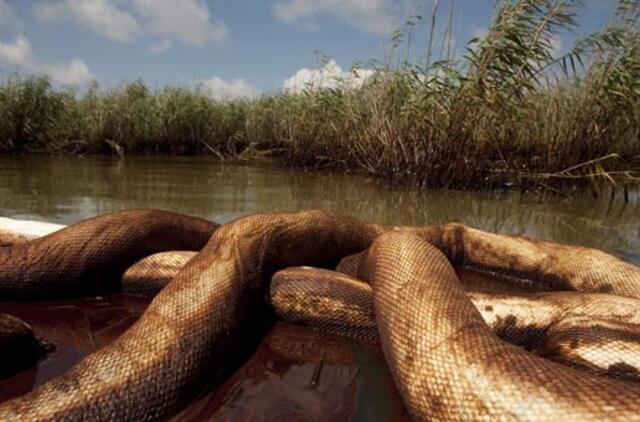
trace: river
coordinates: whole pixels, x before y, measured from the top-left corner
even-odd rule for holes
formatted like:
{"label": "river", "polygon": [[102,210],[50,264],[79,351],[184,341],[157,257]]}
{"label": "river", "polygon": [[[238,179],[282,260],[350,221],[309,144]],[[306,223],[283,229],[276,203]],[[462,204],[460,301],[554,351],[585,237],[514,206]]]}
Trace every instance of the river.
{"label": "river", "polygon": [[510,192],[495,192],[489,193],[421,190],[403,187],[391,187],[376,179],[359,175],[318,172],[302,172],[266,164],[252,166],[226,163],[207,157],[128,157],[120,161],[104,157],[61,157],[30,156],[26,157],[0,157],[0,216],[47,221],[68,224],[81,219],[112,211],[136,207],[154,207],[203,217],[222,223],[250,213],[325,208],[340,209],[366,221],[391,224],[418,225],[456,221],[484,230],[524,235],[558,242],[598,248],[640,265],[640,192],[633,192],[626,202],[621,195],[599,199],[577,192],[571,200],[558,195],[523,194]]}

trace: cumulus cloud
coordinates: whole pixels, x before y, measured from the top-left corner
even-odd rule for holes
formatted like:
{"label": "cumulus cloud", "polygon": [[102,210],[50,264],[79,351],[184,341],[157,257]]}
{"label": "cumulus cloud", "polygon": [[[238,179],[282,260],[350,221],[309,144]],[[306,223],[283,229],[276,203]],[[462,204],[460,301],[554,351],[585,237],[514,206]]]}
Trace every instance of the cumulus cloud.
{"label": "cumulus cloud", "polygon": [[41,63],[34,57],[30,41],[23,35],[19,35],[11,42],[5,42],[0,39],[0,64],[16,66],[22,70],[29,72],[42,73],[46,74],[54,81],[61,84],[78,85],[83,85],[95,79],[95,75],[91,72],[85,63],[79,59],[75,59],[67,63],[61,63],[51,64]]}
{"label": "cumulus cloud", "polygon": [[130,42],[143,35],[162,36],[163,40],[148,49],[154,53],[161,52],[167,48],[168,37],[172,37],[190,46],[201,46],[211,42],[219,42],[228,36],[228,28],[224,22],[213,20],[207,3],[201,0],[53,0],[37,2],[33,8],[33,15],[41,22],[59,22],[67,20],[86,29],[93,30],[104,37],[117,42]]}
{"label": "cumulus cloud", "polygon": [[292,76],[284,81],[283,88],[285,92],[292,93],[300,93],[306,89],[311,90],[315,90],[327,88],[339,88],[356,89],[362,87],[365,82],[375,74],[375,71],[371,69],[361,69],[350,71],[344,71],[334,60],[330,60],[321,69],[311,69],[303,68],[299,70]]}
{"label": "cumulus cloud", "polygon": [[28,69],[32,67],[32,53],[31,44],[27,38],[23,35],[19,35],[11,42],[5,42],[0,39],[0,61],[4,63],[21,67]]}
{"label": "cumulus cloud", "polygon": [[33,10],[36,19],[42,22],[57,22],[68,19],[83,27],[94,31],[109,39],[120,42],[130,42],[140,33],[141,28],[136,18],[113,1],[107,0],[64,0],[53,2],[49,1],[36,3]]}
{"label": "cumulus cloud", "polygon": [[259,90],[242,79],[234,79],[230,81],[227,81],[217,76],[213,76],[212,78],[203,80],[200,81],[200,85],[204,90],[217,99],[254,98],[259,95]]}
{"label": "cumulus cloud", "polygon": [[318,17],[328,17],[337,19],[364,31],[378,34],[387,35],[394,29],[395,17],[389,0],[277,0],[272,7],[272,11],[279,20],[289,24],[301,23],[309,25],[315,25],[314,20]]}
{"label": "cumulus cloud", "polygon": [[133,0],[133,4],[146,21],[146,26],[149,32],[156,35],[173,36],[188,45],[201,46],[210,41],[219,42],[228,36],[228,29],[225,23],[221,21],[212,22],[208,6],[202,0]]}
{"label": "cumulus cloud", "polygon": [[95,75],[91,72],[86,64],[81,59],[75,59],[67,63],[60,63],[49,65],[43,65],[41,69],[55,81],[62,84],[73,85],[85,85],[96,79]]}

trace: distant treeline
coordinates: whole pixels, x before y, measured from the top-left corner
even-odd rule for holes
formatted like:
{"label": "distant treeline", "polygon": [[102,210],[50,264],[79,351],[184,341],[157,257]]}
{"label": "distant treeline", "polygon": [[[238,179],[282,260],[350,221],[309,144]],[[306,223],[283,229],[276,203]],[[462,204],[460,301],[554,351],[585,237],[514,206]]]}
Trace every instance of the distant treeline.
{"label": "distant treeline", "polygon": [[[312,87],[300,94],[276,93],[249,100],[218,101],[199,88],[169,87],[151,90],[138,80],[116,89],[102,90],[95,85],[82,92],[53,87],[44,76],[11,77],[0,85],[0,153],[137,154],[208,154],[233,158],[250,158],[266,155],[279,159],[286,165],[365,172],[395,181],[423,186],[478,189],[500,186],[559,188],[603,185],[626,186],[640,176],[640,1],[621,0],[605,29],[578,41],[568,53],[553,57],[557,32],[574,26],[580,3],[542,0],[498,1],[492,23],[485,36],[469,40],[464,56],[452,57],[449,51],[436,61],[409,62],[403,54],[409,33],[424,20],[414,15],[392,39],[393,50],[384,61],[366,65],[377,70],[360,89],[341,87],[318,89]],[[429,40],[426,51],[436,50],[434,40]]]}

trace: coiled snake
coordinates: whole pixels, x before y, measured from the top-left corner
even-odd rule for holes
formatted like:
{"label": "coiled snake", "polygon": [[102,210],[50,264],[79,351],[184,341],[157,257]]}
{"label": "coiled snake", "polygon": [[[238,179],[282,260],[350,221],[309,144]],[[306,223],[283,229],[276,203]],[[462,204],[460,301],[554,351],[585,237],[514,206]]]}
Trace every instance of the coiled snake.
{"label": "coiled snake", "polygon": [[[349,300],[360,300],[346,310],[365,317],[364,332],[371,332],[373,315],[377,329],[370,337],[378,337],[396,384],[410,413],[416,420],[505,419],[640,420],[640,387],[632,372],[601,371],[601,361],[568,366],[542,357],[505,341],[515,339],[532,350],[541,345],[531,343],[541,331],[558,347],[589,339],[601,332],[608,342],[614,335],[623,349],[613,354],[631,368],[637,356],[638,326],[636,299],[640,298],[640,269],[599,251],[488,233],[453,224],[414,229],[366,224],[338,212],[322,211],[247,216],[221,227],[203,220],[152,210],[133,210],[94,218],[38,239],[0,248],[0,292],[18,298],[85,293],[120,287],[116,283],[133,263],[154,253],[176,250],[201,250],[197,255],[183,254],[179,264],[186,263],[153,300],[143,315],[127,332],[62,375],[26,395],[0,405],[0,419],[51,420],[63,419],[140,420],[160,419],[172,415],[189,402],[205,381],[202,376],[206,369],[221,367],[251,317],[263,303],[273,274],[279,270],[302,265],[334,269],[343,257],[343,270],[357,276],[328,289],[329,309],[342,313]],[[451,264],[472,266],[530,280],[548,290],[574,291],[549,300],[552,294],[516,298],[466,293]],[[553,310],[543,330],[527,331],[525,307],[508,305],[510,299]],[[305,320],[305,316],[277,303],[300,288],[282,281],[282,272],[272,287],[272,300],[279,314]],[[606,319],[581,334],[568,328],[582,328],[578,319]],[[358,295],[340,294],[351,283],[357,287]],[[364,331],[346,322],[336,328]],[[574,312],[557,317],[571,302]],[[329,329],[336,326],[327,315]],[[522,315],[510,313],[516,307]],[[356,284],[366,281],[371,287]]]}

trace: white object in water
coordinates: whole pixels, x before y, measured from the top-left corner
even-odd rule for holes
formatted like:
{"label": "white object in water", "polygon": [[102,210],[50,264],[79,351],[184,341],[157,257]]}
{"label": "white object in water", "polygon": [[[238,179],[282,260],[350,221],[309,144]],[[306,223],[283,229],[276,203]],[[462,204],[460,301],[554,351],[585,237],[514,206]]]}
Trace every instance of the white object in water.
{"label": "white object in water", "polygon": [[9,237],[9,235],[26,239],[41,237],[64,228],[64,225],[45,222],[24,220],[18,220],[4,217],[0,217],[0,240],[4,237]]}

